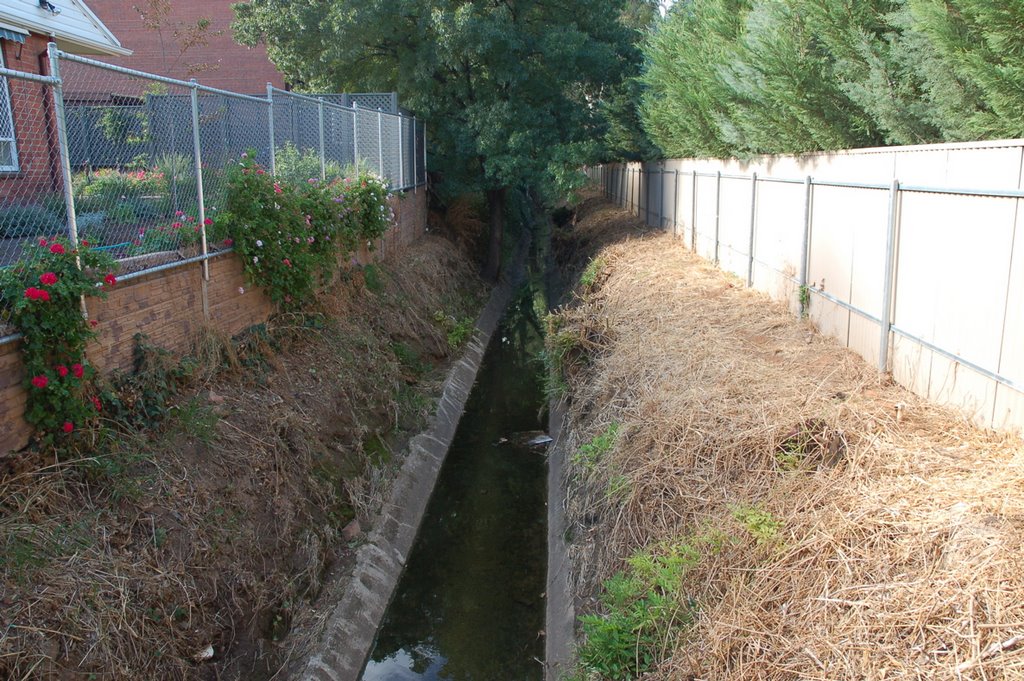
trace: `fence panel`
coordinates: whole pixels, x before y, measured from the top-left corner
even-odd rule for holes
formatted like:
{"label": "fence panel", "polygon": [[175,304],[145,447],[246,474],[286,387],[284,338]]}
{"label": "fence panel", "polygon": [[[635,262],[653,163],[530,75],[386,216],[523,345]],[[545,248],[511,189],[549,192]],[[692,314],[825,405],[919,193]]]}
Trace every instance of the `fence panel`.
{"label": "fence panel", "polygon": [[[751,285],[789,303],[794,312],[806,312],[818,328],[891,374],[902,384],[931,399],[960,406],[985,426],[1024,428],[1024,359],[1016,351],[1024,330],[1024,239],[1018,238],[1024,189],[1024,140],[872,150],[803,157],[778,157],[757,162],[676,160],[655,168],[635,164],[589,169],[589,174],[617,203],[655,225],[666,195],[674,216],[661,222],[689,246],[711,260],[717,252],[721,267],[748,279]],[[917,182],[946,180],[948,186],[883,182],[896,168],[908,173]],[[794,173],[810,170],[825,172],[824,178],[769,175],[771,169]],[[669,189],[664,177],[679,174],[679,189]],[[986,180],[988,187],[970,188],[972,177]]]}

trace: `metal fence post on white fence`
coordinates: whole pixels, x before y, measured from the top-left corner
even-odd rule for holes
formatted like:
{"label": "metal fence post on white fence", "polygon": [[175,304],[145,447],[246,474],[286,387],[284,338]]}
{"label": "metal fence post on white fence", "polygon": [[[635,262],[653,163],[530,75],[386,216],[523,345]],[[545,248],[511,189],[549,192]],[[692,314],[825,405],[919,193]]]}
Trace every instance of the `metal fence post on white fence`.
{"label": "metal fence post on white fence", "polygon": [[751,180],[751,196],[750,225],[748,251],[747,287],[753,287],[754,252],[756,229],[757,180],[757,173],[753,172]]}
{"label": "metal fence post on white fence", "polygon": [[51,74],[54,79],[53,86],[53,95],[63,190],[67,214],[67,224],[70,242],[77,249],[78,243],[77,215],[75,205],[70,161],[66,115],[63,92],[63,85],[60,73],[60,61],[56,44],[51,42],[48,46],[48,57],[51,67]]}
{"label": "metal fence post on white fence", "polygon": [[812,196],[813,186],[811,176],[807,176],[804,181],[803,235],[800,262],[800,272],[798,284],[798,289],[800,316],[804,318],[808,313],[809,294],[808,289],[808,275],[810,263],[810,244],[812,224]]}
{"label": "metal fence post on white fence", "polygon": [[888,370],[888,360],[892,321],[892,313],[893,293],[896,263],[895,263],[899,215],[900,184],[898,179],[894,179],[890,188],[884,270],[883,294],[878,365],[879,371],[884,372]]}
{"label": "metal fence post on white fence", "polygon": [[721,184],[722,176],[721,171],[716,171],[716,191],[715,214],[714,247],[714,263],[719,265],[720,259],[719,247],[720,241],[721,194]]}
{"label": "metal fence post on white fence", "polygon": [[383,116],[382,111],[378,108],[377,115],[378,150],[378,160],[379,176],[384,178],[384,166],[383,143],[383,122],[382,124]]}

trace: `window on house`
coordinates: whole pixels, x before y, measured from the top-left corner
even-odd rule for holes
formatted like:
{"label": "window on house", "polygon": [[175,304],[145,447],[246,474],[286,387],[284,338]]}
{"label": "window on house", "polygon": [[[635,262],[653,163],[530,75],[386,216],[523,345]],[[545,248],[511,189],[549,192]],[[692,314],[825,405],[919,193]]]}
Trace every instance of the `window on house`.
{"label": "window on house", "polygon": [[[19,169],[10,90],[10,86],[7,78],[0,76],[0,171],[15,171]],[[5,67],[2,48],[0,50],[0,67]]]}

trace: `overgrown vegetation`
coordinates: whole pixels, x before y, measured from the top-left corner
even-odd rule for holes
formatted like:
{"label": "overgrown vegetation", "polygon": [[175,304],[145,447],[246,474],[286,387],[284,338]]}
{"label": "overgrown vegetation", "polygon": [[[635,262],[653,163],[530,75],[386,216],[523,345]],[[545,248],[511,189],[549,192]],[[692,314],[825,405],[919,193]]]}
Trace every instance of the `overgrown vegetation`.
{"label": "overgrown vegetation", "polygon": [[947,141],[1013,138],[1024,136],[1024,75],[1015,58],[1024,48],[1024,36],[1020,31],[1024,10],[1019,5],[998,0],[875,0],[853,3],[842,0],[711,0],[709,2],[675,2],[651,33],[644,49],[649,65],[644,76],[643,120],[647,131],[668,157],[721,157]]}
{"label": "overgrown vegetation", "polygon": [[[444,240],[426,237],[400,268],[384,262],[373,267],[377,291],[368,291],[360,267],[349,268],[302,311],[286,312],[231,339],[207,330],[187,356],[171,354],[138,335],[132,368],[101,383],[102,417],[72,461],[55,465],[52,456],[30,449],[0,464],[0,587],[5,595],[5,634],[0,640],[0,678],[27,678],[73,674],[117,679],[192,679],[199,673],[258,681],[272,678],[295,650],[315,639],[316,620],[307,607],[321,593],[328,568],[351,560],[352,548],[340,538],[342,529],[355,517],[367,528],[397,466],[404,438],[425,422],[440,382],[438,373],[451,353],[447,331],[426,310],[444,309],[456,319],[471,317],[482,302],[482,287],[468,261]],[[210,645],[216,653],[207,663],[195,660]]]}

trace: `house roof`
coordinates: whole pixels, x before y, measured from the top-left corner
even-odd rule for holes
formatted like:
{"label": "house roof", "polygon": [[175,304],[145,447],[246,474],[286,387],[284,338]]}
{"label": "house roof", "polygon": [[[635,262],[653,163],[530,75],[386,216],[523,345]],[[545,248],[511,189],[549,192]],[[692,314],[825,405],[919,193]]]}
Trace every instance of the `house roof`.
{"label": "house roof", "polygon": [[12,28],[52,37],[61,49],[71,53],[116,56],[129,56],[133,52],[123,47],[113,34],[82,0],[48,0],[58,12],[43,8],[39,0],[4,0],[0,5],[0,23]]}

